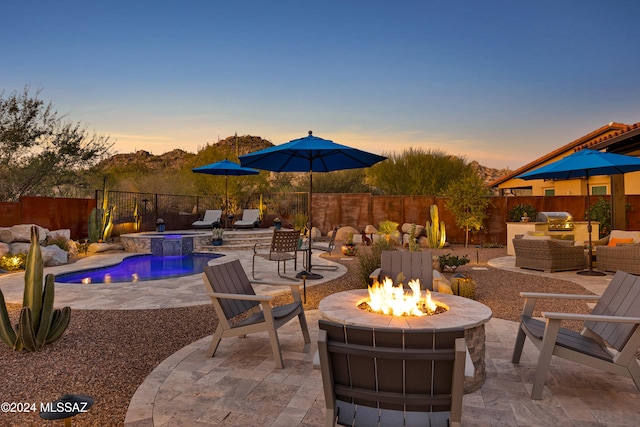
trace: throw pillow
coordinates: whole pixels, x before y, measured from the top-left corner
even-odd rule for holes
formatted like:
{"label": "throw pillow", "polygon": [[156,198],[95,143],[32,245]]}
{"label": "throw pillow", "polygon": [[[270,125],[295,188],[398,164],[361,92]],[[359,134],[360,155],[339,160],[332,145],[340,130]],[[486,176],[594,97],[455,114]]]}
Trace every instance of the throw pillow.
{"label": "throw pillow", "polygon": [[610,238],[607,246],[615,247],[619,244],[629,244],[633,243],[634,239],[632,238]]}

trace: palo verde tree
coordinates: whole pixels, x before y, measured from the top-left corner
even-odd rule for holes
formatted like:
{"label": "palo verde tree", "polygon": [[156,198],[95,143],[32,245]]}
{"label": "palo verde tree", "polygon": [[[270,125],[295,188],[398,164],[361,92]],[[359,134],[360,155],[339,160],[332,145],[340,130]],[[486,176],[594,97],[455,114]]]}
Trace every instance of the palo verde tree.
{"label": "palo verde tree", "polygon": [[488,216],[486,209],[490,202],[488,198],[488,189],[480,177],[476,174],[467,174],[459,179],[451,181],[444,193],[447,198],[445,205],[455,218],[456,224],[459,228],[465,229],[465,247],[468,247],[469,235],[469,230],[479,231],[483,226],[483,222]]}
{"label": "palo verde tree", "polygon": [[112,145],[107,137],[89,134],[84,125],[67,121],[54,110],[51,103],[46,104],[39,97],[40,90],[32,95],[28,86],[20,93],[15,91],[6,97],[4,92],[0,93],[0,201],[17,201],[21,196],[32,195],[36,196],[59,195],[66,195],[69,189],[78,185],[78,173],[82,168],[89,167],[107,156]]}
{"label": "palo verde tree", "polygon": [[410,148],[400,153],[385,153],[387,160],[374,165],[367,170],[368,183],[387,195],[441,195],[451,181],[474,172],[463,157],[450,155],[438,150],[426,150]]}

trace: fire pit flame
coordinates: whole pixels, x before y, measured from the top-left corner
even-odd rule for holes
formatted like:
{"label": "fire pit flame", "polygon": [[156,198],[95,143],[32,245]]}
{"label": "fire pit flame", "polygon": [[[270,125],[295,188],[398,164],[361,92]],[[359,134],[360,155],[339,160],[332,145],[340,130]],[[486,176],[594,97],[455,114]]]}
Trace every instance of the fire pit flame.
{"label": "fire pit flame", "polygon": [[438,307],[436,303],[431,300],[431,293],[427,289],[425,298],[422,298],[419,280],[412,280],[408,284],[412,291],[405,293],[402,284],[394,286],[393,281],[387,277],[382,284],[376,281],[369,288],[369,293],[370,299],[367,303],[373,311],[388,315],[399,316],[422,316],[434,313]]}

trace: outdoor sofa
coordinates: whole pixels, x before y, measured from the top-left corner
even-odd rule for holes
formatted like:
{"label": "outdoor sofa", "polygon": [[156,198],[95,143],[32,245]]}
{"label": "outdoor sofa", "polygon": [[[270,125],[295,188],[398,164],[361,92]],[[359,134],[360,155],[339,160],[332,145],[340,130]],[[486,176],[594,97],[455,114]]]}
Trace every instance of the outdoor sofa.
{"label": "outdoor sofa", "polygon": [[619,270],[633,274],[640,275],[640,231],[632,231],[612,230],[611,234],[595,242],[597,269],[604,271],[615,272]]}

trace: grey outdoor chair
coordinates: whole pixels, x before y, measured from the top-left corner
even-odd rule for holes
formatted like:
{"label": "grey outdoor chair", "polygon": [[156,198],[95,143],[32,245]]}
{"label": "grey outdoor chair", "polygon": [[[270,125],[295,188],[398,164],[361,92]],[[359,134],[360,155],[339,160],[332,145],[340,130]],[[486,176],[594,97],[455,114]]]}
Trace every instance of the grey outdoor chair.
{"label": "grey outdoor chair", "polygon": [[266,296],[256,295],[246,274],[239,260],[204,267],[203,280],[207,289],[218,318],[218,324],[208,351],[209,356],[213,357],[222,338],[238,336],[243,337],[248,334],[258,332],[268,332],[277,368],[284,368],[284,363],[276,330],[290,320],[297,316],[299,321],[305,343],[310,343],[310,338],[298,284],[285,285],[279,284],[275,286],[289,286],[294,302],[284,305],[272,307],[271,302],[275,296]]}
{"label": "grey outdoor chair", "polygon": [[466,346],[463,329],[435,331],[431,330],[408,330],[384,328],[370,328],[319,320],[318,349],[325,396],[326,414],[325,425],[372,426],[461,426],[461,421],[466,355]]}
{"label": "grey outdoor chair", "polygon": [[[640,366],[636,357],[640,341],[640,278],[618,270],[602,296],[592,295],[569,295],[520,292],[525,301],[512,358],[512,363],[519,363],[525,341],[527,337],[540,351],[531,395],[532,399],[541,399],[548,369],[552,360],[552,355],[611,373],[631,377],[640,391]],[[556,313],[542,312],[544,321],[533,318],[533,312],[536,301],[544,298],[598,301],[590,314]],[[584,321],[584,330],[580,333],[560,327],[562,320],[573,320]]]}
{"label": "grey outdoor chair", "polygon": [[395,281],[401,272],[404,278],[403,284],[406,287],[409,280],[420,279],[421,289],[437,290],[442,277],[438,271],[433,271],[432,255],[432,251],[420,251],[416,252],[398,251],[382,251],[381,258],[381,267],[375,270],[370,275],[370,279],[382,281],[386,276]]}

